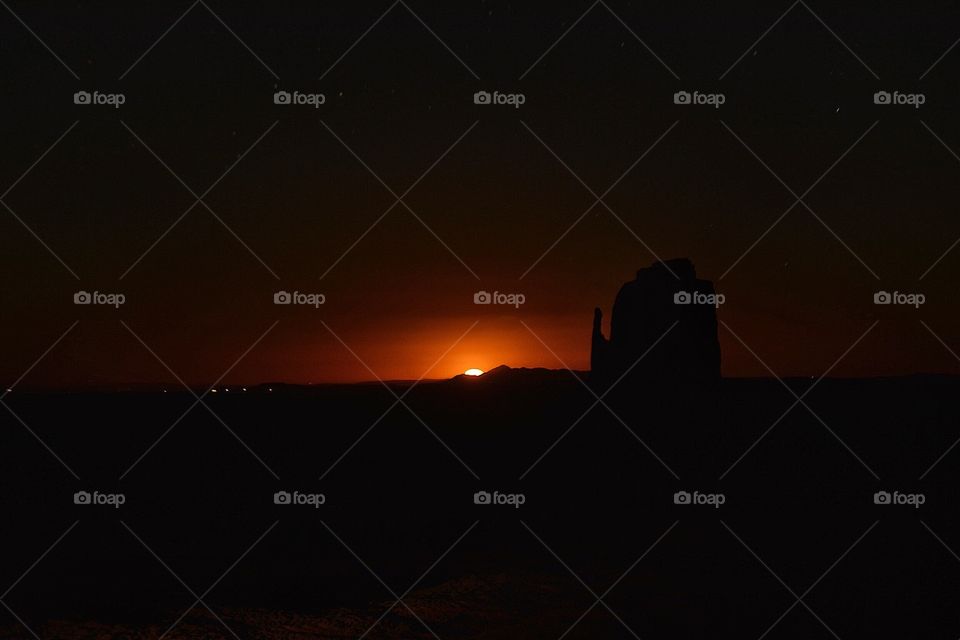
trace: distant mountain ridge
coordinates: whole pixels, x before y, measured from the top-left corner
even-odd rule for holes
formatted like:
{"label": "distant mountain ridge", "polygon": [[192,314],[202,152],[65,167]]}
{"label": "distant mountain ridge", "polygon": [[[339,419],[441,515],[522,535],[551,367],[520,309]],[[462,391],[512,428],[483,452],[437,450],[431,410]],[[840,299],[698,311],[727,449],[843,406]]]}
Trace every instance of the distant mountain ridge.
{"label": "distant mountain ridge", "polygon": [[529,368],[522,367],[515,368],[502,364],[478,376],[469,376],[465,374],[459,374],[450,380],[467,383],[481,383],[485,384],[494,383],[537,383],[553,381],[559,379],[568,380],[572,379],[571,372],[584,380],[589,373],[585,371],[573,371],[565,369]]}

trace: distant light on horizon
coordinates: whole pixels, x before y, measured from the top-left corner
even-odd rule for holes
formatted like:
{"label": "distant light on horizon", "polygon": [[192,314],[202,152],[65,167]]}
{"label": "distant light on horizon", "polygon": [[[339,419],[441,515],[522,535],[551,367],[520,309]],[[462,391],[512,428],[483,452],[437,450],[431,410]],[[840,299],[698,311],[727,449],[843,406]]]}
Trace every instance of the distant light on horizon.
{"label": "distant light on horizon", "polygon": [[470,368],[472,369],[467,369],[464,373],[464,375],[471,376],[481,376],[484,372],[483,370],[475,368]]}

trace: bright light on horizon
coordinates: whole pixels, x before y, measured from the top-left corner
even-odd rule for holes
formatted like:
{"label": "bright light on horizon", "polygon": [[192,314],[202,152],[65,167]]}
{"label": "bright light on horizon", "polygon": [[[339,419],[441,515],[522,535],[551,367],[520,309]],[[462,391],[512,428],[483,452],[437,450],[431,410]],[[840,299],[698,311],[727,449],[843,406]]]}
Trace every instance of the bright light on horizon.
{"label": "bright light on horizon", "polygon": [[467,369],[464,373],[464,375],[471,376],[481,376],[484,372],[483,370],[475,368],[470,368],[472,369]]}

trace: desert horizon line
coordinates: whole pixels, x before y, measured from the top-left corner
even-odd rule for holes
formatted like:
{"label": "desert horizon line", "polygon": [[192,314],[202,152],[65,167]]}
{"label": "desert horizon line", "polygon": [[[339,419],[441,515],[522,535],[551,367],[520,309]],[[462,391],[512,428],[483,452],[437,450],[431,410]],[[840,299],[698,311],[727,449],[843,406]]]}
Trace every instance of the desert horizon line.
{"label": "desert horizon line", "polygon": [[[448,382],[460,379],[468,381],[481,379],[487,374],[497,369],[505,368],[514,371],[542,372],[575,374],[582,382],[589,382],[591,371],[583,369],[540,367],[515,367],[503,364],[473,376],[461,373],[448,377],[401,378],[379,379],[353,379],[307,382],[268,380],[258,382],[214,383],[187,383],[149,381],[92,383],[84,385],[37,385],[21,384],[3,388],[3,396],[14,392],[27,393],[120,392],[128,391],[201,392],[217,393],[272,392],[274,388],[278,389],[363,385],[409,385]],[[722,375],[720,381],[771,381],[810,380],[863,381],[896,380],[910,378],[960,378],[960,373],[936,371],[915,371],[902,373],[871,375],[836,375],[822,376],[801,374],[777,376]],[[570,374],[569,379],[576,383],[576,378]]]}

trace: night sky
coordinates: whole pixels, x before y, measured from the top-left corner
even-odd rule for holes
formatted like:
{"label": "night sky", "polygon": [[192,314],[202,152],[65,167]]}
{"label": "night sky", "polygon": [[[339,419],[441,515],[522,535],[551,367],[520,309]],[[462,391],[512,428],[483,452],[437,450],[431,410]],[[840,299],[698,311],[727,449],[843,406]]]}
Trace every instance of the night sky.
{"label": "night sky", "polygon": [[[263,3],[258,8],[211,0],[196,3],[11,3],[0,12],[3,109],[0,163],[0,329],[4,333],[0,380],[26,388],[178,383],[158,358],[189,384],[242,384],[270,381],[305,383],[452,376],[470,367],[525,366],[588,368],[592,309],[600,305],[607,314],[620,285],[658,258],[689,257],[727,299],[719,311],[724,376],[756,376],[784,376],[866,376],[958,371],[960,247],[946,253],[960,236],[960,92],[959,6],[931,1],[922,12],[901,3],[701,3],[695,2],[471,3]],[[922,307],[873,305],[875,291],[924,293]],[[524,294],[522,307],[473,305],[478,290]],[[121,308],[72,303],[79,290],[125,294]],[[274,305],[275,291],[325,294],[321,307]],[[480,90],[524,94],[524,105],[475,105],[472,94]],[[274,91],[324,93],[323,106],[274,104]],[[76,91],[124,94],[122,107],[73,104]],[[723,106],[673,104],[676,91],[724,94]],[[923,106],[873,104],[876,91],[924,94]]]}

